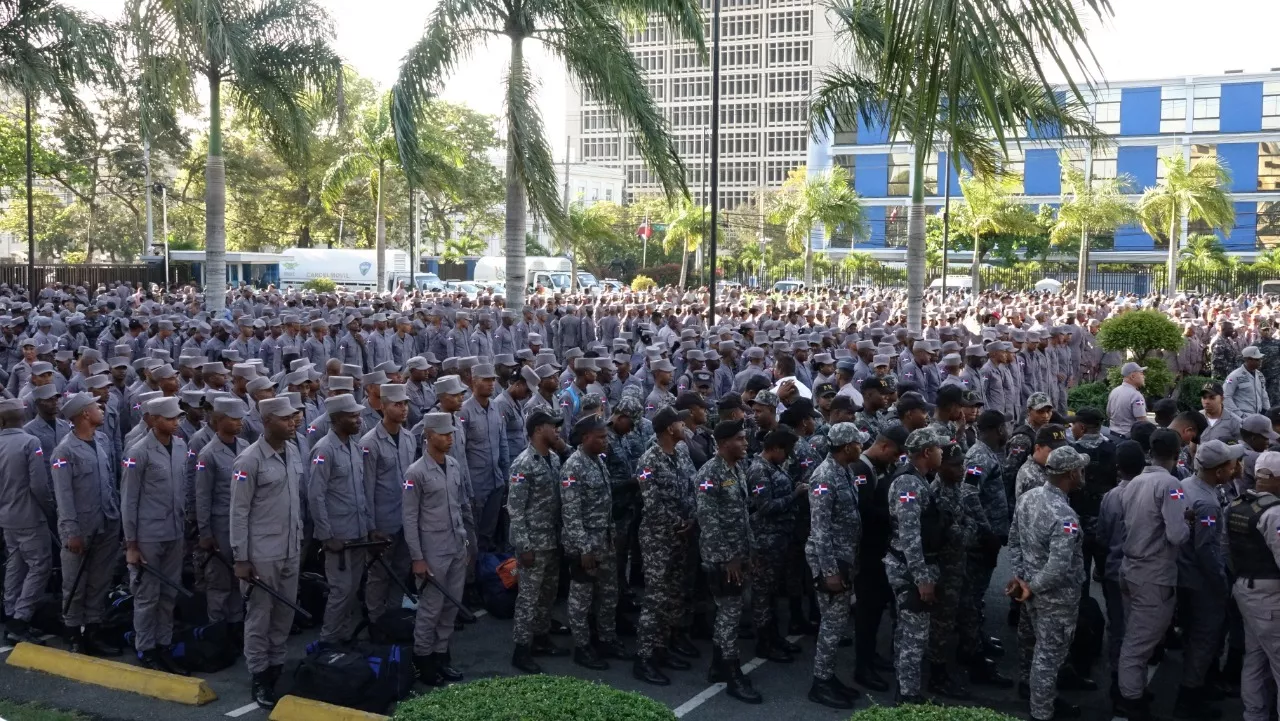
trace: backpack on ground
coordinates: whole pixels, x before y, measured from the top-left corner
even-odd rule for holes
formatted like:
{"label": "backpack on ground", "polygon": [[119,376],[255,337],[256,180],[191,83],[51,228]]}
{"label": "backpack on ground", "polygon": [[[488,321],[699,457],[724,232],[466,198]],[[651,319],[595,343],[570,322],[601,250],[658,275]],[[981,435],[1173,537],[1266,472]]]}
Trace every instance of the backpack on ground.
{"label": "backpack on ground", "polygon": [[232,638],[228,624],[224,620],[210,624],[186,627],[174,633],[171,654],[178,665],[191,672],[213,673],[227,668],[234,664],[239,655]]}
{"label": "backpack on ground", "polygon": [[364,655],[356,651],[336,649],[321,649],[308,654],[296,669],[292,695],[336,705],[357,708],[364,700],[376,677]]}
{"label": "backpack on ground", "polygon": [[389,608],[377,620],[369,624],[370,639],[376,643],[387,644],[412,644],[414,640],[414,627],[416,615],[416,609],[400,608]]}
{"label": "backpack on ground", "polygon": [[412,663],[412,646],[396,644],[386,645],[367,644],[357,647],[365,656],[369,666],[375,677],[360,707],[363,710],[381,714],[386,712],[394,703],[408,697],[416,680],[414,667]]}
{"label": "backpack on ground", "polygon": [[476,585],[480,592],[484,606],[489,615],[499,619],[513,619],[516,598],[518,594],[517,571],[516,560],[510,554],[484,553],[479,555],[476,562]]}

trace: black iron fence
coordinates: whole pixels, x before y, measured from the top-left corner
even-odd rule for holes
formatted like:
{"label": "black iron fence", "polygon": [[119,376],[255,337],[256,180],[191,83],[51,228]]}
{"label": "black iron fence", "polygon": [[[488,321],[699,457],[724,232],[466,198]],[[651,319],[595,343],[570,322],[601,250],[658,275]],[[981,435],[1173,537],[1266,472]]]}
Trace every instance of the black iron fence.
{"label": "black iron fence", "polygon": [[[36,284],[41,287],[54,282],[75,286],[83,286],[91,291],[101,285],[110,287],[123,283],[131,285],[153,283],[163,285],[165,278],[164,264],[130,264],[108,265],[73,264],[39,264],[35,266]],[[0,283],[26,288],[30,287],[29,265],[0,263]],[[170,281],[181,283],[189,279],[189,269],[170,264]]]}

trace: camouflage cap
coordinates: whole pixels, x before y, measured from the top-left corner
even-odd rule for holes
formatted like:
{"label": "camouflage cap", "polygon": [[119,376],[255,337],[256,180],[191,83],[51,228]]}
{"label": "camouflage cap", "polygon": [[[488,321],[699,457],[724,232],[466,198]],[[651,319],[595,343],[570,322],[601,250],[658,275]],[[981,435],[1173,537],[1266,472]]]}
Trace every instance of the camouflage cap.
{"label": "camouflage cap", "polygon": [[589,393],[583,396],[580,405],[580,411],[583,413],[588,413],[595,410],[604,408],[604,398],[599,394],[593,393]]}
{"label": "camouflage cap", "polygon": [[624,395],[615,403],[615,412],[629,416],[634,421],[641,417],[643,413],[643,404],[633,395]]}
{"label": "camouflage cap", "polygon": [[1027,406],[1029,410],[1036,410],[1048,407],[1052,408],[1053,404],[1049,399],[1047,394],[1043,392],[1037,392],[1032,394],[1029,398]]}
{"label": "camouflage cap", "polygon": [[905,449],[907,453],[914,454],[935,446],[940,447],[952,442],[950,438],[931,428],[927,427],[913,431],[907,439]]}
{"label": "camouflage cap", "polygon": [[1063,446],[1052,450],[1045,465],[1050,474],[1061,474],[1077,469],[1083,468],[1088,465],[1089,457],[1077,451],[1070,446]]}
{"label": "camouflage cap", "polygon": [[779,401],[777,395],[772,391],[768,390],[764,390],[757,393],[753,402],[757,404],[775,407],[778,405]]}
{"label": "camouflage cap", "polygon": [[860,429],[852,423],[846,422],[842,422],[832,426],[828,433],[828,438],[833,449],[845,446],[851,443],[858,443],[864,445],[870,440],[870,435]]}

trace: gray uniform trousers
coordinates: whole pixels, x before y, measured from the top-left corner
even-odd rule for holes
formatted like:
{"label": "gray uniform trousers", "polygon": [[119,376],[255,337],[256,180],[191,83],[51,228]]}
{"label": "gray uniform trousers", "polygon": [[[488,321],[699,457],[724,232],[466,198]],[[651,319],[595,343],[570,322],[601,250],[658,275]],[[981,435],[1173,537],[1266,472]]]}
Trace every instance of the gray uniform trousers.
{"label": "gray uniform trousers", "polygon": [[1176,591],[1175,587],[1149,583],[1136,584],[1121,580],[1121,587],[1125,610],[1125,632],[1117,668],[1120,690],[1125,699],[1136,701],[1142,698],[1147,682],[1147,662],[1164,635],[1172,619],[1176,603]]}
{"label": "gray uniform trousers", "polygon": [[52,536],[46,525],[27,528],[4,529],[4,540],[7,553],[4,592],[4,607],[8,617],[24,621],[30,621],[52,573]]}
{"label": "gray uniform trousers", "polygon": [[1240,688],[1240,695],[1244,708],[1243,721],[1267,721],[1270,710],[1280,708],[1277,690],[1280,686],[1280,625],[1273,620],[1280,615],[1280,580],[1257,580],[1237,579],[1234,584],[1232,592],[1242,615],[1245,629],[1245,652]]}
{"label": "gray uniform trousers", "polygon": [[[284,665],[286,657],[286,645],[294,618],[294,609],[276,601],[268,594],[259,590],[250,591],[252,586],[242,581],[240,585],[241,591],[248,594],[245,609],[244,652],[248,669],[251,674],[258,674],[266,671],[268,667]],[[300,556],[296,555],[285,559],[273,561],[257,561],[252,564],[259,581],[277,591],[286,598],[296,598],[299,578]]]}
{"label": "gray uniform trousers", "polygon": [[[237,623],[244,620],[245,612],[245,605],[232,569],[217,560],[211,560],[204,566],[208,616],[210,622],[225,621],[229,623]],[[214,519],[213,529],[220,553],[229,560],[230,538],[229,519],[223,517]],[[195,566],[199,568],[200,562]]]}
{"label": "gray uniform trousers", "polygon": [[[360,618],[358,593],[367,558],[367,551],[360,549],[332,553],[325,549],[325,575],[329,589],[320,638],[322,642],[346,642],[352,638]],[[363,539],[348,539],[355,542]]]}
{"label": "gray uniform trousers", "polygon": [[[134,608],[135,649],[140,653],[159,647],[167,647],[172,643],[173,615],[177,592],[157,579],[153,574],[143,572],[139,569],[131,569]],[[181,577],[184,549],[184,540],[180,538],[172,541],[147,542],[139,541],[138,548],[148,565],[178,583]]]}
{"label": "gray uniform trousers", "polygon": [[398,585],[393,582],[387,571],[388,566],[401,578],[407,577],[410,567],[410,557],[403,530],[389,535],[392,542],[382,553],[386,566],[369,558],[368,573],[365,584],[365,602],[370,622],[375,621],[389,609],[400,608],[404,594]]}
{"label": "gray uniform trousers", "polygon": [[[414,656],[421,656],[447,652],[457,614],[457,607],[445,600],[443,594],[429,582],[420,595],[415,621],[414,634]],[[465,551],[449,556],[439,557],[429,554],[428,563],[436,581],[445,587],[455,599],[461,599],[465,583],[468,555]]]}
{"label": "gray uniform trousers", "polygon": [[551,609],[554,603],[558,589],[561,555],[558,549],[534,551],[534,563],[530,566],[519,566],[519,583],[514,615],[513,638],[515,645],[529,644],[535,636],[549,634]]}
{"label": "gray uniform trousers", "polygon": [[107,519],[104,523],[103,530],[91,537],[85,539],[86,551],[84,555],[74,554],[64,548],[61,552],[62,582],[62,596],[64,608],[82,565],[87,564],[70,605],[63,615],[63,623],[70,629],[78,629],[83,625],[101,623],[104,619],[106,600],[114,572],[120,560],[122,547],[120,543],[120,521]]}

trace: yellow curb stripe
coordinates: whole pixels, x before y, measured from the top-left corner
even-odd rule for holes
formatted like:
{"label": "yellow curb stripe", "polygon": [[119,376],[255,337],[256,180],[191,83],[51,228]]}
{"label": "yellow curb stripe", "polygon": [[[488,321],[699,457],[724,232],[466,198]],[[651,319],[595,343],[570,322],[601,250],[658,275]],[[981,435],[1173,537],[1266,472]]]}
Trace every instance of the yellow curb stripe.
{"label": "yellow curb stripe", "polygon": [[289,695],[280,698],[269,717],[269,721],[385,721],[390,717]]}
{"label": "yellow curb stripe", "polygon": [[217,696],[203,679],[154,671],[123,663],[77,654],[24,642],[17,645],[5,662],[11,666],[47,673],[81,682],[198,707],[216,700]]}

